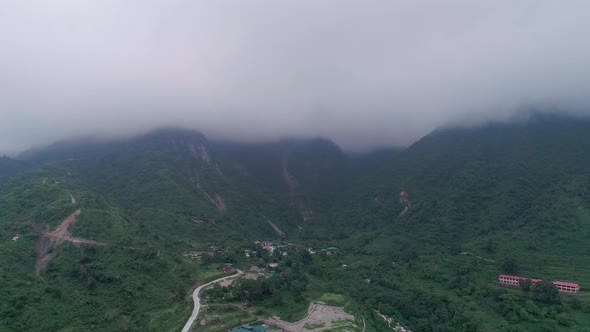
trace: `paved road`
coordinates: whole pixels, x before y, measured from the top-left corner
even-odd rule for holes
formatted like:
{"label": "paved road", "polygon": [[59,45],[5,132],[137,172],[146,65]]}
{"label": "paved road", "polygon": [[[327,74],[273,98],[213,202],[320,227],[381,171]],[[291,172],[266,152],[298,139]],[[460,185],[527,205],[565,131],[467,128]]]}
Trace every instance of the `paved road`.
{"label": "paved road", "polygon": [[192,295],[194,303],[193,311],[190,317],[181,332],[188,332],[196,319],[199,313],[200,309],[200,299],[199,294],[202,289],[215,283],[221,282],[228,279],[235,278],[244,273],[238,269],[238,273],[233,275],[220,278],[200,286],[195,289]]}

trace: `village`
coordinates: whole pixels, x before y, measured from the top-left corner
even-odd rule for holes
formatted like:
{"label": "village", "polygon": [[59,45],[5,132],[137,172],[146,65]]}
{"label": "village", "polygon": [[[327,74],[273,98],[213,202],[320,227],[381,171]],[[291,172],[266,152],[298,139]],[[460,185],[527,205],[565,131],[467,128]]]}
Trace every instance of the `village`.
{"label": "village", "polygon": [[[253,242],[249,245],[243,245],[237,248],[224,248],[212,245],[199,251],[186,252],[183,256],[189,259],[198,260],[206,264],[212,264],[220,274],[229,277],[221,277],[219,282],[215,282],[204,289],[202,308],[195,323],[199,326],[213,326],[215,330],[224,330],[233,332],[300,331],[323,331],[332,328],[339,328],[343,331],[362,331],[362,326],[355,325],[354,316],[347,313],[340,307],[329,305],[321,301],[312,302],[309,306],[307,316],[300,320],[292,323],[282,320],[278,317],[262,316],[255,314],[259,310],[244,303],[225,303],[212,299],[228,292],[232,292],[236,285],[247,281],[264,280],[278,276],[282,276],[288,264],[289,258],[305,256],[309,257],[315,255],[327,257],[338,257],[338,248],[334,246],[327,246],[323,248],[315,248],[303,246],[283,241],[262,240]],[[225,308],[233,308],[229,314]]]}
{"label": "village", "polygon": [[[193,251],[183,254],[186,258],[206,262],[214,265],[219,273],[223,275],[237,275],[236,278],[226,280],[209,288],[209,290],[218,287],[222,289],[231,287],[240,280],[254,280],[267,279],[281,275],[285,270],[287,262],[291,256],[300,257],[322,256],[326,259],[340,257],[338,248],[334,246],[312,247],[295,244],[282,240],[264,240],[256,241],[233,248],[210,246],[199,251]],[[278,317],[262,316],[255,313],[260,310],[245,304],[220,304],[212,300],[206,290],[202,314],[197,323],[201,326],[214,326],[223,327],[227,331],[235,332],[298,331],[327,331],[344,324],[347,328],[337,329],[344,331],[362,331],[362,325],[355,321],[353,316],[345,312],[342,307],[330,305],[320,301],[315,301],[311,303],[308,314],[305,318],[295,322],[282,320]],[[498,286],[518,287],[522,280],[530,281],[533,286],[543,280],[538,279],[505,275],[498,275]],[[559,281],[550,281],[562,294],[578,294],[581,290],[580,285],[576,283]],[[377,312],[378,316],[382,317],[389,327],[396,331],[410,331],[390,318]],[[227,316],[225,306],[234,306],[242,311],[238,319],[233,316]],[[222,320],[227,319],[236,323],[223,326]],[[346,264],[338,263],[342,269],[351,268]],[[367,278],[366,283],[372,282]]]}
{"label": "village", "polygon": [[[210,246],[204,250],[187,252],[182,255],[191,259],[214,263],[218,263],[218,271],[228,274],[232,273],[236,270],[235,265],[238,260],[243,260],[255,265],[248,271],[255,271],[256,276],[274,276],[279,272],[277,269],[281,260],[288,258],[290,254],[302,252],[309,255],[321,255],[330,256],[337,255],[338,251],[338,247],[330,246],[319,249],[309,247],[305,248],[299,245],[291,243],[280,243],[273,241],[265,240],[267,241],[254,241],[251,246],[235,249],[223,248],[216,246]],[[246,277],[254,278],[247,273]]]}

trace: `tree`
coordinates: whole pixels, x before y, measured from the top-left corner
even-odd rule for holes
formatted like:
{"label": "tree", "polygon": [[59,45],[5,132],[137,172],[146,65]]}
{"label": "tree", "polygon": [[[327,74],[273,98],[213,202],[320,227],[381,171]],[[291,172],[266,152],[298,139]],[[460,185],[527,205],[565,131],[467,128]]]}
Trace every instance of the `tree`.
{"label": "tree", "polygon": [[304,250],[301,254],[301,256],[303,264],[308,265],[309,265],[313,262],[313,258],[310,253],[306,250]]}
{"label": "tree", "polygon": [[403,246],[400,252],[400,256],[401,260],[407,263],[413,262],[413,261],[417,260],[418,256],[416,251],[412,248],[409,246]]}
{"label": "tree", "polygon": [[531,292],[532,283],[530,279],[526,279],[526,278],[524,279],[520,279],[519,281],[519,285],[523,292],[528,293],[530,290]]}
{"label": "tree", "polygon": [[494,241],[490,239],[485,246],[485,248],[488,254],[492,254],[496,253],[497,245]]}
{"label": "tree", "polygon": [[271,303],[274,306],[279,306],[283,304],[283,301],[282,296],[280,291],[275,291],[272,293],[271,300],[270,299]]}
{"label": "tree", "polygon": [[566,327],[571,325],[572,321],[570,316],[566,313],[565,312],[558,314],[556,317],[556,319],[559,325],[566,326]]}
{"label": "tree", "polygon": [[513,273],[517,272],[519,268],[518,263],[515,257],[511,256],[507,256],[504,260],[503,264],[502,265],[503,270],[508,273]]}
{"label": "tree", "polygon": [[546,303],[559,303],[560,299],[559,296],[559,292],[557,288],[551,281],[544,280],[537,283],[532,287],[532,293],[537,299]]}

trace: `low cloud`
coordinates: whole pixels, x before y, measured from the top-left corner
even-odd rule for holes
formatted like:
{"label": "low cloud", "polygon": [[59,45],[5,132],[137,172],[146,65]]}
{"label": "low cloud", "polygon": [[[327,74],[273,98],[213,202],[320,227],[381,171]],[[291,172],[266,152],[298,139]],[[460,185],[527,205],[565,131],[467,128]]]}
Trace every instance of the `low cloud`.
{"label": "low cloud", "polygon": [[590,101],[587,89],[590,84],[590,23],[585,14],[590,12],[590,2],[584,1],[379,1],[315,0],[257,1],[191,1],[111,0],[3,1],[0,22],[0,151],[14,151],[68,137],[87,134],[126,135],[160,126],[179,125],[196,128],[217,139],[266,140],[284,136],[328,136],[347,149],[408,144],[435,128],[450,123],[473,123],[510,118],[516,112],[534,107],[585,113]]}

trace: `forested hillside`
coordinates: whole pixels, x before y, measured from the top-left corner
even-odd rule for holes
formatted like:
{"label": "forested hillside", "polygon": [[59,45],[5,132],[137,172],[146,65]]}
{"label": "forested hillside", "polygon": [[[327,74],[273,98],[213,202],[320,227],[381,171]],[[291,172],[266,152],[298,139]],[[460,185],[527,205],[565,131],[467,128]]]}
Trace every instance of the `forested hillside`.
{"label": "forested hillside", "polygon": [[[107,142],[90,141],[57,143],[47,148],[24,153],[21,161],[8,161],[34,167],[20,175],[6,178],[0,194],[0,244],[2,295],[2,330],[78,330],[173,331],[181,327],[190,310],[189,289],[196,283],[218,274],[218,259],[234,261],[240,245],[251,244],[253,240],[279,237],[270,222],[289,236],[313,214],[308,206],[328,169],[339,165],[321,161],[322,149],[334,154],[339,161],[347,157],[331,143],[300,142],[280,143],[276,147],[252,146],[261,153],[257,163],[251,163],[231,147],[220,145],[216,151],[202,134],[191,130],[163,129],[130,139]],[[228,252],[208,263],[193,261],[182,256],[189,251],[218,248]],[[66,230],[65,236],[55,241],[54,235],[79,208],[79,214]],[[317,149],[309,156],[305,146]],[[298,182],[293,188],[289,181]],[[300,143],[302,147],[291,149]]]}
{"label": "forested hillside", "polygon": [[[355,278],[377,280],[360,291],[354,286],[342,285],[366,300],[366,306],[380,307],[384,313],[398,317],[417,330],[466,330],[474,330],[473,324],[486,331],[508,330],[527,331],[543,330],[542,325],[551,330],[585,330],[588,314],[587,295],[562,299],[562,305],[549,305],[495,287],[495,281],[499,273],[577,282],[583,285],[590,284],[589,249],[586,244],[590,236],[590,124],[587,120],[556,117],[544,115],[518,124],[491,124],[484,127],[440,130],[428,135],[383,165],[378,171],[364,176],[351,191],[348,203],[333,211],[332,227],[340,229],[335,234],[364,268]],[[308,239],[335,236],[333,232],[318,232],[307,234]],[[433,315],[439,309],[448,312]]]}
{"label": "forested hillside", "polygon": [[0,182],[3,178],[7,178],[15,175],[26,169],[28,167],[28,163],[20,160],[16,160],[5,156],[0,156]]}
{"label": "forested hillside", "polygon": [[[377,312],[392,317],[415,331],[583,331],[590,322],[590,299],[585,292],[577,296],[550,298],[496,286],[499,272],[590,285],[590,156],[590,121],[539,114],[525,122],[436,130],[403,151],[389,150],[351,157],[329,140],[290,140],[261,144],[212,142],[196,131],[164,128],[129,139],[110,141],[83,140],[58,143],[21,154],[21,160],[0,158],[0,326],[2,330],[76,331],[81,330],[178,331],[191,310],[188,292],[194,284],[219,274],[218,265],[225,262],[249,268],[242,251],[258,239],[295,243],[301,250],[338,246],[337,255],[296,256],[290,260],[282,278],[289,280],[292,269],[302,289],[285,289],[286,298],[261,293],[255,305],[276,308],[292,314],[312,301],[334,293],[367,323],[368,331],[388,330]],[[183,257],[186,252],[213,250],[222,250],[224,255],[200,262]]]}

